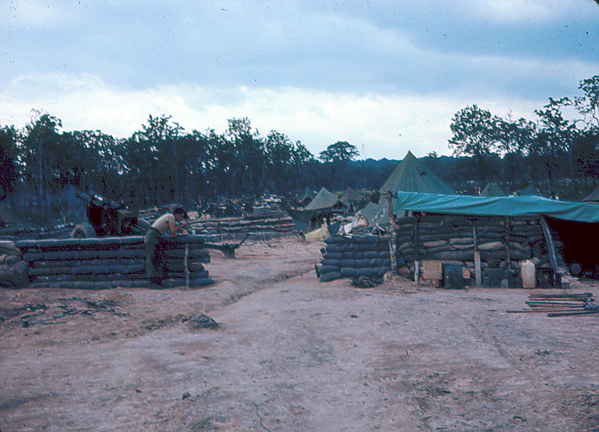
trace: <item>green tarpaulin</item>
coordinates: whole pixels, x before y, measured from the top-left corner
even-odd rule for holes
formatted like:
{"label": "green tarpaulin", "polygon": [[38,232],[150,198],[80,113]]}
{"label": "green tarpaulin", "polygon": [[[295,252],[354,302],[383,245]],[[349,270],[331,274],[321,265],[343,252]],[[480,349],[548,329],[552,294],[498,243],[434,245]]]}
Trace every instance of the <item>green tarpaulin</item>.
{"label": "green tarpaulin", "polygon": [[514,197],[488,197],[398,192],[398,197],[395,201],[393,206],[395,214],[400,214],[404,211],[415,211],[428,213],[487,216],[534,217],[543,215],[554,218],[569,221],[593,223],[599,222],[599,205],[564,201],[558,201],[534,195]]}

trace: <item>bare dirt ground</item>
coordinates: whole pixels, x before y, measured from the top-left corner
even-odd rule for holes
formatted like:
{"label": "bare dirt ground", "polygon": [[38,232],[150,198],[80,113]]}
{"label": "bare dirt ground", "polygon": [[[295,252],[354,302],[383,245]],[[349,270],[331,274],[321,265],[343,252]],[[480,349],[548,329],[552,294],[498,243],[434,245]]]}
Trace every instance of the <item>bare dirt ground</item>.
{"label": "bare dirt ground", "polygon": [[[291,238],[243,244],[233,261],[215,251],[207,268],[217,284],[199,289],[125,289],[90,291],[46,289],[0,290],[0,431],[368,431],[599,431],[599,315],[551,318],[543,314],[507,314],[507,309],[524,309],[529,289],[488,289],[448,290],[418,287],[407,281],[400,285],[384,284],[372,289],[357,289],[344,280],[320,284],[313,271],[324,243],[301,244]],[[221,324],[218,330],[193,328],[191,319],[204,312]],[[599,293],[598,284],[586,282],[568,291]]]}

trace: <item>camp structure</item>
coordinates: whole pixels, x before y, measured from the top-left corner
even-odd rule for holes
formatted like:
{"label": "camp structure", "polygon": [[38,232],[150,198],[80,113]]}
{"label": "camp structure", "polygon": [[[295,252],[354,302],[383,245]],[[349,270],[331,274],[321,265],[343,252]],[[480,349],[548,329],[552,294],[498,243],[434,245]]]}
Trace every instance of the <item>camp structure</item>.
{"label": "camp structure", "polygon": [[377,203],[369,203],[362,212],[362,216],[368,221],[370,225],[384,224],[388,223],[387,208],[387,204],[384,198],[384,194],[389,191],[396,192],[400,191],[409,192],[449,194],[456,194],[453,190],[413,155],[409,150],[406,155],[380,189],[381,195],[381,200]]}
{"label": "camp structure", "polygon": [[599,203],[599,188],[597,188],[589,195],[583,199],[582,198],[582,202],[591,203]]}
{"label": "camp structure", "polygon": [[346,207],[340,200],[338,197],[323,187],[309,204],[305,208],[290,209],[286,209],[290,216],[299,223],[299,227],[303,226],[304,227],[303,231],[310,231],[320,227],[325,220],[330,221],[334,211],[339,210]]}
{"label": "camp structure", "polygon": [[491,197],[496,196],[507,196],[507,194],[495,183],[488,183],[481,193],[481,196]]}
{"label": "camp structure", "polygon": [[349,208],[353,208],[354,210],[358,210],[366,206],[369,201],[368,196],[369,198],[370,193],[359,192],[354,190],[350,187],[344,192],[340,198],[340,201]]}
{"label": "camp structure", "polygon": [[[397,247],[405,261],[414,263],[425,260],[461,262],[464,268],[481,272],[481,278],[485,277],[484,270],[499,269],[494,272],[489,270],[488,279],[496,280],[506,276],[505,271],[510,271],[510,286],[518,284],[517,280],[520,276],[520,262],[533,259],[538,270],[555,275],[569,275],[570,270],[577,275],[596,277],[599,264],[599,252],[593,246],[599,239],[599,207],[589,204],[552,200],[534,195],[517,197],[491,197],[406,193],[399,193],[394,208],[395,214],[408,210],[412,212],[413,217],[400,219],[397,226]],[[475,266],[477,255],[481,262],[479,268]]]}
{"label": "camp structure", "polygon": [[297,202],[304,206],[309,204],[314,198],[317,194],[316,192],[312,190],[308,187],[306,187],[302,193],[296,198]]}
{"label": "camp structure", "polygon": [[527,187],[523,189],[518,191],[516,195],[520,196],[541,195],[540,191],[534,186],[532,185],[528,185]]}
{"label": "camp structure", "polygon": [[[398,218],[394,235],[396,248],[395,260],[398,272],[419,282],[423,281],[448,288],[461,288],[468,284],[496,288],[568,287],[572,275],[599,278],[599,252],[594,246],[599,240],[599,209],[596,205],[553,200],[537,196],[507,197],[487,197],[399,192],[393,208],[394,214],[399,215],[409,211],[411,216]],[[322,281],[340,277],[379,276],[391,268],[389,251],[385,254],[379,240],[331,236],[323,253],[322,265],[318,272]]]}

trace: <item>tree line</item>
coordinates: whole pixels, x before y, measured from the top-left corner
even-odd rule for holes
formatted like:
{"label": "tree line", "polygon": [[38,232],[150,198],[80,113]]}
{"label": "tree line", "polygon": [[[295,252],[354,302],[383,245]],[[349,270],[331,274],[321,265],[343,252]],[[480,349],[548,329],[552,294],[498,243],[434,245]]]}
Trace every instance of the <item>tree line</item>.
{"label": "tree line", "polygon": [[348,163],[359,155],[353,144],[343,141],[332,144],[316,158],[300,141],[293,142],[286,134],[273,130],[265,137],[253,128],[248,118],[236,118],[228,120],[228,129],[220,135],[212,129],[202,132],[195,130],[187,132],[168,115],[150,116],[141,129],[127,138],[119,139],[98,131],[63,131],[61,120],[47,113],[35,112],[35,118],[21,130],[8,125],[0,128],[0,200],[10,202],[24,214],[35,214],[39,221],[48,221],[55,217],[55,195],[66,188],[73,187],[85,192],[98,194],[136,209],[178,203],[193,207],[224,198],[258,197],[268,191],[283,196],[295,196],[306,187],[315,189],[325,186],[332,189],[359,188],[368,183],[365,170],[357,170]]}
{"label": "tree line", "polygon": [[[464,108],[455,114],[450,127],[453,135],[448,144],[455,157],[467,156],[470,160],[461,172],[480,188],[491,182],[501,182],[508,190],[517,190],[521,185],[532,184],[539,186],[549,195],[558,195],[574,200],[578,199],[594,185],[599,176],[599,75],[580,81],[579,88],[583,94],[574,98],[564,97],[557,99],[549,98],[549,102],[541,109],[535,110],[536,120],[505,118],[499,117],[475,105]],[[429,158],[433,164],[436,155],[432,154]]]}
{"label": "tree line", "polygon": [[[39,221],[50,221],[57,216],[55,195],[71,186],[85,192],[96,193],[135,209],[147,208],[172,203],[195,207],[224,198],[256,197],[268,192],[292,198],[308,187],[314,190],[375,189],[381,186],[398,164],[395,160],[356,160],[359,154],[355,146],[343,140],[333,143],[316,157],[299,141],[292,141],[286,134],[273,130],[264,138],[251,124],[248,118],[229,118],[227,131],[219,135],[212,128],[204,132],[185,130],[168,115],[153,116],[128,138],[116,138],[98,131],[63,131],[60,119],[46,113],[35,112],[32,121],[21,129],[10,126],[0,127],[0,200],[11,205],[14,212]],[[474,194],[489,182],[498,182],[509,192],[534,184],[551,193],[560,193],[561,198],[576,199],[594,185],[599,175],[599,75],[580,82],[581,97],[549,99],[549,103],[535,112],[537,120],[501,118],[475,105],[464,108],[454,115],[450,128],[453,135],[448,144],[454,157],[440,157],[433,153],[422,159],[434,172],[456,190]]]}

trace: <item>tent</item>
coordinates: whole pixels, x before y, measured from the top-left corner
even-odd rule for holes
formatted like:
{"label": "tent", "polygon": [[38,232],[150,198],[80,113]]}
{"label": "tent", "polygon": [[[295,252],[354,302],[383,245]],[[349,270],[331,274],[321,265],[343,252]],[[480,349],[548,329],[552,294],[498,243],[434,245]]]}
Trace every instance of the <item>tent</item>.
{"label": "tent", "polygon": [[326,188],[322,188],[310,203],[304,209],[287,209],[287,211],[291,217],[301,224],[303,224],[302,227],[320,216],[331,214],[334,208],[344,207],[344,205],[337,196],[328,191]]}
{"label": "tent", "polygon": [[599,203],[599,188],[598,188],[589,195],[582,200],[584,202],[590,202]]}
{"label": "tent", "polygon": [[532,185],[530,185],[525,188],[517,192],[517,196],[521,196],[540,195],[540,191],[535,187]]}
{"label": "tent", "polygon": [[489,183],[484,189],[481,193],[481,196],[491,197],[496,196],[507,196],[507,194],[498,186],[494,183]]}
{"label": "tent", "polygon": [[[428,193],[453,194],[456,192],[452,189],[422,163],[409,151],[380,189],[382,195],[387,191],[399,191]],[[368,204],[362,212],[362,216],[368,220],[369,224],[384,224],[388,222],[387,209],[387,202],[383,197],[378,204],[372,203]]]}
{"label": "tent", "polygon": [[341,201],[337,196],[333,194],[323,187],[309,204],[305,208],[305,210],[324,210],[331,209],[336,206],[342,205]]}
{"label": "tent", "polygon": [[453,190],[429,169],[421,162],[409,151],[380,189],[383,193],[387,191],[404,191],[428,193],[456,194]]}
{"label": "tent", "polygon": [[348,205],[351,203],[357,203],[365,199],[365,195],[359,192],[355,191],[351,188],[348,188],[343,194],[340,199],[340,200],[343,204]]}
{"label": "tent", "polygon": [[308,187],[306,187],[302,194],[297,197],[297,202],[302,203],[307,203],[311,202],[314,197],[316,196],[316,192],[315,192]]}

